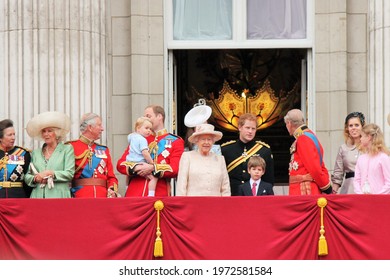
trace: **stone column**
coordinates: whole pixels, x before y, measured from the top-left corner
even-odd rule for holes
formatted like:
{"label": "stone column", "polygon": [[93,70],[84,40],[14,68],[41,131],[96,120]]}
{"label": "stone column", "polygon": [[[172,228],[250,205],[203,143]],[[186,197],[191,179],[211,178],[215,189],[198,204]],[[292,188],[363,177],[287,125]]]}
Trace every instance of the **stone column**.
{"label": "stone column", "polygon": [[390,113],[390,32],[390,2],[386,0],[370,0],[369,3],[369,112],[369,121],[378,124],[384,131],[388,147],[390,143],[390,128],[386,120],[387,115]]}
{"label": "stone column", "polygon": [[325,163],[331,172],[333,168],[338,148],[342,140],[343,121],[346,115],[347,109],[347,65],[348,61],[347,56],[347,0],[333,1],[323,1],[317,0],[315,8],[316,10],[315,20],[316,24],[315,29],[315,67],[316,71],[315,75],[316,97],[316,117],[317,123],[316,132],[325,150]]}
{"label": "stone column", "polygon": [[[27,1],[17,0],[1,0],[0,5],[0,82],[1,88],[0,119],[9,118],[14,121],[17,134],[17,143],[33,149],[36,145],[25,132],[26,123],[35,115],[41,112],[55,110],[67,113],[72,119],[71,139],[78,138],[78,130],[80,115],[92,111],[102,116],[104,125],[107,115],[108,101],[106,91],[107,84],[106,57],[105,0],[69,0],[53,1],[31,0]],[[101,139],[105,143],[105,134]]]}

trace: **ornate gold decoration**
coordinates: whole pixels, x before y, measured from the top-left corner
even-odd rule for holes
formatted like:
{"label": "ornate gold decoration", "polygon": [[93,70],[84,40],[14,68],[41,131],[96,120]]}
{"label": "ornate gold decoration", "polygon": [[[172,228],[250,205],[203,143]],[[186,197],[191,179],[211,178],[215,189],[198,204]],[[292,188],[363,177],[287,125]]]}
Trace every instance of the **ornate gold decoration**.
{"label": "ornate gold decoration", "polygon": [[266,80],[261,88],[256,91],[252,97],[248,89],[243,90],[241,95],[230,87],[227,81],[224,81],[223,86],[219,94],[218,99],[213,98],[213,94],[211,94],[211,98],[206,102],[212,109],[212,114],[210,118],[210,122],[223,129],[234,132],[238,130],[238,120],[239,116],[245,113],[254,113],[257,117],[257,130],[264,129],[272,125],[281,118],[283,117],[290,107],[296,97],[298,86],[296,85],[289,93],[285,94],[281,93],[278,97],[272,88],[271,88],[269,80]]}
{"label": "ornate gold decoration", "polygon": [[[8,158],[8,154],[4,154],[6,155],[1,159],[0,160],[0,170],[4,169],[3,168],[5,169],[7,165],[9,157]],[[6,174],[5,172],[4,174]]]}
{"label": "ornate gold decoration", "polygon": [[162,211],[164,207],[164,203],[160,200],[158,200],[154,203],[154,207],[157,212],[157,221],[156,236],[154,247],[154,257],[163,257],[163,245],[161,237],[160,224],[160,211]]}
{"label": "ornate gold decoration", "polygon": [[326,207],[327,203],[327,202],[326,198],[322,197],[317,200],[317,206],[321,208],[320,219],[321,224],[319,234],[320,232],[320,236],[318,246],[318,255],[320,256],[324,256],[328,255],[328,249],[327,242],[324,235],[325,233],[323,217],[324,217],[324,208]]}

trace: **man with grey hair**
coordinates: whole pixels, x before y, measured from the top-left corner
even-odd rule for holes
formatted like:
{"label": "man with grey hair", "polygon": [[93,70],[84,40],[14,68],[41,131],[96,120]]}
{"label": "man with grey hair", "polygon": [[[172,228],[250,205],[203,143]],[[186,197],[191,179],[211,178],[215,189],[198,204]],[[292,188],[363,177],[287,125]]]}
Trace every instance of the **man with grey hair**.
{"label": "man with grey hair", "polygon": [[305,195],[327,193],[331,193],[332,191],[329,174],[323,160],[323,149],[316,135],[306,126],[304,117],[302,111],[298,109],[293,109],[288,112],[284,118],[287,130],[291,136],[294,136],[295,140],[290,149],[291,158],[289,165],[289,195]]}
{"label": "man with grey hair", "polygon": [[71,190],[74,197],[115,197],[118,189],[118,181],[114,173],[111,156],[108,147],[94,142],[100,138],[101,134],[104,130],[100,116],[94,113],[87,113],[82,116],[80,124],[80,132],[81,134],[78,140],[68,142],[74,147],[75,161],[75,173]]}

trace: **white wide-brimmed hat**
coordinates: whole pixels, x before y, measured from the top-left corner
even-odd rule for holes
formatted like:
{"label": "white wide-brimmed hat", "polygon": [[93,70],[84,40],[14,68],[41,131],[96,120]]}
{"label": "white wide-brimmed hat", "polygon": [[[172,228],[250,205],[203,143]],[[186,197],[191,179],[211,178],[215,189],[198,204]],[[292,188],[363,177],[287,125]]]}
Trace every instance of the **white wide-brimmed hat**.
{"label": "white wide-brimmed hat", "polygon": [[184,120],[184,124],[189,128],[196,127],[196,126],[207,122],[207,121],[210,117],[212,113],[212,108],[206,105],[197,105],[189,111],[185,116]]}
{"label": "white wide-brimmed hat", "polygon": [[203,135],[212,135],[215,142],[221,139],[223,135],[222,132],[214,130],[214,126],[210,124],[201,124],[197,126],[196,125],[195,131],[188,139],[188,141],[192,143],[196,143],[198,140],[198,136]]}
{"label": "white wide-brimmed hat", "polygon": [[64,138],[66,134],[70,132],[70,126],[71,122],[69,116],[63,113],[55,111],[51,111],[49,112],[45,112],[40,114],[36,116],[27,123],[26,129],[29,136],[35,138],[41,138],[41,133],[42,129],[51,127],[60,129],[60,137]]}

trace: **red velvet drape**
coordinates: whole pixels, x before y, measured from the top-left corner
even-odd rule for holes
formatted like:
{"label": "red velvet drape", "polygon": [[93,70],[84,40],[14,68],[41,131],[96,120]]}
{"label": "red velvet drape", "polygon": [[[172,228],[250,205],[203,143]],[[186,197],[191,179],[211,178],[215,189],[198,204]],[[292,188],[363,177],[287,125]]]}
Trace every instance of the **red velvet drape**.
{"label": "red velvet drape", "polygon": [[[330,195],[328,196],[276,196],[254,197],[174,197],[160,198],[165,206],[161,213],[160,218],[164,256],[157,259],[205,260],[228,259],[261,259],[280,260],[305,259],[390,259],[390,239],[388,235],[390,228],[388,216],[390,212],[390,195]],[[153,259],[154,242],[156,237],[156,211],[153,205],[158,198],[121,198],[117,199],[0,199],[0,259],[89,259],[93,260],[116,259]],[[324,210],[325,237],[328,245],[328,256],[318,257],[318,245],[320,225],[320,209],[317,205],[318,197],[324,197],[329,201]]]}

